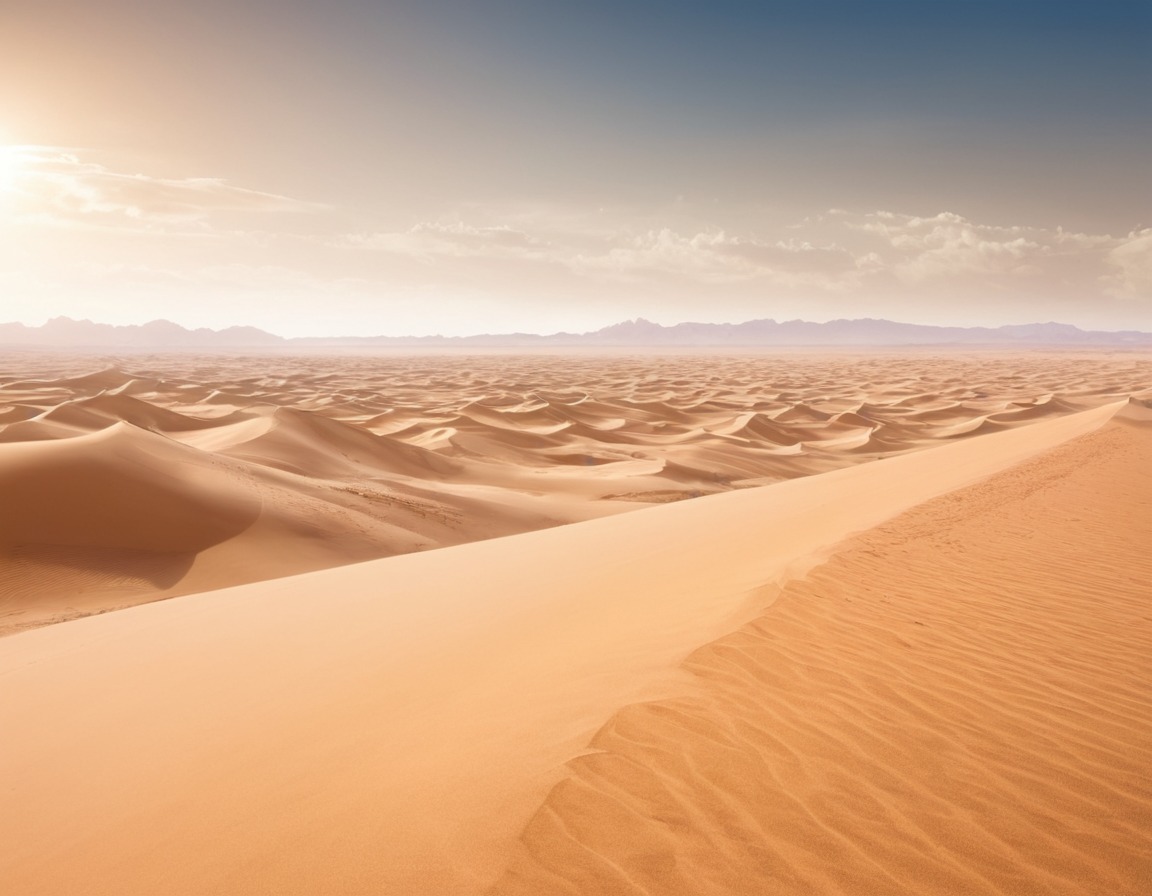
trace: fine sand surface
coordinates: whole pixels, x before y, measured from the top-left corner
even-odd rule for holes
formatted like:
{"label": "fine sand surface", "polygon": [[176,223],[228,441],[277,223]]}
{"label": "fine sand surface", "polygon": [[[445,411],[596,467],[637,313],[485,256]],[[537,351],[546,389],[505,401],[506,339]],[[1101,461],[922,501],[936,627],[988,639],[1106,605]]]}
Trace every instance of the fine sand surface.
{"label": "fine sand surface", "polygon": [[1152,887],[1152,412],[1144,411],[1142,426],[1117,422],[974,486],[932,500],[852,540],[813,573],[780,589],[772,606],[753,623],[696,651],[683,663],[698,686],[690,697],[628,706],[599,731],[525,828],[521,849],[492,895],[567,894],[1068,894],[1143,894]]}
{"label": "fine sand surface", "polygon": [[244,357],[183,355],[106,358],[9,352],[0,363],[0,635],[163,598],[523,532],[818,473],[1018,427],[1141,394],[1152,386],[1152,366],[1144,353],[976,354],[601,355]]}
{"label": "fine sand surface", "polygon": [[[19,894],[385,893],[389,894],[542,893],[1139,893],[1152,868],[1149,846],[1152,622],[1148,610],[1152,435],[1144,402],[1125,399],[825,473],[523,534],[228,588],[39,628],[0,640],[0,778],[10,810],[0,815],[0,878]],[[228,529],[247,511],[242,503],[211,523]]]}

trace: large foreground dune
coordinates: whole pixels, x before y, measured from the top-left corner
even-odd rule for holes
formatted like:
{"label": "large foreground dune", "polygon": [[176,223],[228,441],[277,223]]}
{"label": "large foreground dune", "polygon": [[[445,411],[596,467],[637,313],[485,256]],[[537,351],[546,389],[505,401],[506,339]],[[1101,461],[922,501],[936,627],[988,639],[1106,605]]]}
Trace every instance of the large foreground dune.
{"label": "large foreground dune", "polygon": [[[984,427],[999,412],[977,414],[981,433],[818,474],[426,553],[414,553],[195,594],[32,630],[0,640],[0,878],[16,894],[392,893],[1139,893],[1152,874],[1152,431],[1145,406],[1089,384],[1095,408],[1029,415],[1028,425]],[[202,540],[227,545],[253,512],[243,493],[222,484],[238,470],[229,462],[195,465],[195,476],[209,476],[179,498],[212,501],[195,542],[175,544],[162,516],[151,553],[204,552]],[[8,461],[70,473],[90,461],[74,449],[94,439],[101,464],[137,451],[181,463],[188,441],[129,431],[125,422]],[[227,456],[283,467],[308,426]],[[960,404],[1003,398],[947,400],[947,413],[915,425],[956,426]],[[802,414],[861,415],[859,408],[803,409]],[[133,488],[168,488],[155,469]],[[368,462],[348,434],[349,464]]]}
{"label": "large foreground dune", "polygon": [[1114,423],[966,489],[943,495],[845,543],[828,562],[778,591],[770,609],[735,633],[707,644],[683,661],[697,687],[680,698],[628,706],[600,730],[524,829],[519,850],[493,894],[928,894],[1142,894],[1152,885],[1152,617],[1152,556],[1152,413],[1143,412],[1144,424]]}

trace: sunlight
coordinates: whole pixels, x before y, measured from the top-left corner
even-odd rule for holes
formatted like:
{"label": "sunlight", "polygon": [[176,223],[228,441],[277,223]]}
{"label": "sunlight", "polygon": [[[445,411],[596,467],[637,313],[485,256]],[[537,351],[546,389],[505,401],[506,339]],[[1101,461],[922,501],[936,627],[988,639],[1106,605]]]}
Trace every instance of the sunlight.
{"label": "sunlight", "polygon": [[0,142],[0,191],[5,192],[15,191],[18,181],[23,171],[26,158],[24,147],[9,145]]}

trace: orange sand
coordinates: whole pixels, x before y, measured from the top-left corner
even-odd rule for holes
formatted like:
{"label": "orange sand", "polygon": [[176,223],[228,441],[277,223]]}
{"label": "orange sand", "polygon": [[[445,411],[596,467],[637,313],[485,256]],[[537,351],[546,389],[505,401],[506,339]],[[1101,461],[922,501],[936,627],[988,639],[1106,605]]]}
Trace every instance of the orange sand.
{"label": "orange sand", "polygon": [[[2,378],[7,426],[0,434],[2,594],[16,632],[0,640],[1,881],[18,895],[395,894],[1138,893],[1152,874],[1151,616],[1152,440],[1148,361],[1138,356],[991,357],[550,359],[558,392],[525,390],[532,359],[301,360],[293,374],[258,372],[252,360],[149,359],[154,373]],[[431,428],[401,439],[371,431],[390,402]],[[716,476],[710,498],[665,503],[708,473],[739,468],[748,478]],[[598,406],[592,435],[572,421]],[[58,615],[97,614],[43,626]]]}
{"label": "orange sand", "polygon": [[21,352],[0,359],[0,491],[6,503],[0,522],[0,634],[168,597],[372,559],[529,531],[666,502],[767,484],[1020,426],[1125,398],[1152,385],[1150,361],[1140,354],[1051,354],[723,355],[607,355],[314,357],[142,356],[106,359]]}
{"label": "orange sand", "polygon": [[688,698],[629,705],[602,728],[527,825],[520,850],[492,896],[539,894],[1048,894],[1139,894],[1152,884],[1152,612],[1152,412],[1143,426],[1117,422],[981,483],[938,498],[848,542],[828,563],[773,593],[773,602],[755,622],[694,652],[684,663],[697,686]]}

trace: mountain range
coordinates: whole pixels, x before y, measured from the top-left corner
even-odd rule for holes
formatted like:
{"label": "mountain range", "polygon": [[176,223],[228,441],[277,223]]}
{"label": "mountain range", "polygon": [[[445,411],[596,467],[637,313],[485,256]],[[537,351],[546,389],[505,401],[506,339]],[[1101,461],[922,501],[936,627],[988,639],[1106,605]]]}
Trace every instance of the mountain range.
{"label": "mountain range", "polygon": [[904,323],[870,318],[824,322],[757,320],[736,324],[688,323],[665,326],[640,317],[585,333],[526,334],[488,334],[460,337],[431,336],[417,337],[371,336],[285,338],[250,326],[235,326],[220,330],[189,329],[167,320],[121,326],[57,317],[38,327],[15,322],[0,324],[0,346],[33,347],[149,349],[198,349],[370,347],[637,347],[733,347],[969,345],[978,346],[1152,346],[1152,333],[1136,331],[1086,331],[1074,326],[1055,322],[988,327],[949,327]]}

